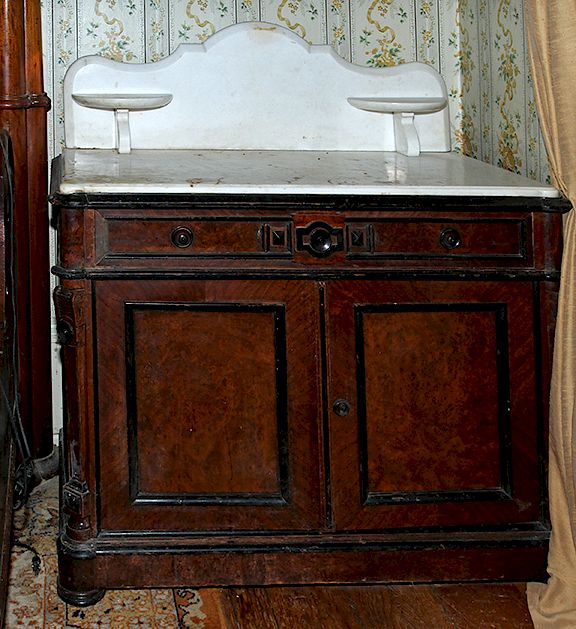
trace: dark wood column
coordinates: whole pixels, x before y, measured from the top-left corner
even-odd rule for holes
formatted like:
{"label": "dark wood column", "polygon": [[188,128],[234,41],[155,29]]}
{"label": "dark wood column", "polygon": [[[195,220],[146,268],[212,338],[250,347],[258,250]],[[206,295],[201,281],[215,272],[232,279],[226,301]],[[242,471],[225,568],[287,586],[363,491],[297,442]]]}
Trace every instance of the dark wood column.
{"label": "dark wood column", "polygon": [[52,450],[50,318],[50,301],[47,184],[47,111],[50,107],[50,101],[43,89],[40,7],[40,0],[0,0],[0,127],[7,129],[12,137],[14,156],[15,196],[14,219],[17,304],[17,341],[18,373],[22,420],[29,439],[32,456],[37,459],[49,455]]}

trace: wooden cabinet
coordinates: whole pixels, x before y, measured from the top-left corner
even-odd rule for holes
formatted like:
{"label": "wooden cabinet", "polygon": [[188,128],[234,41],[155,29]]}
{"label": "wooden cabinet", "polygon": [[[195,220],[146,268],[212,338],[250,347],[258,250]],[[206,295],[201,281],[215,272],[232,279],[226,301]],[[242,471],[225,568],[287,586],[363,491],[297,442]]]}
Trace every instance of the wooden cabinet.
{"label": "wooden cabinet", "polygon": [[66,462],[62,493],[63,522],[59,542],[61,596],[77,604],[90,604],[107,588],[188,585],[527,579],[543,578],[549,529],[545,502],[546,406],[560,253],[562,200],[530,198],[293,197],[280,195],[56,195],[52,197],[60,216],[60,256],[56,302],[64,362],[67,416],[63,442]]}

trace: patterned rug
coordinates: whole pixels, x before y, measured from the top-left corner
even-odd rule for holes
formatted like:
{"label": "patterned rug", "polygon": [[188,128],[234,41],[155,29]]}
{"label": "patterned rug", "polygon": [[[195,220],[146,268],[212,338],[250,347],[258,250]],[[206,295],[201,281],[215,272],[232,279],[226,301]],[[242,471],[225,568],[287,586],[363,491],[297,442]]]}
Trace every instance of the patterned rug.
{"label": "patterned rug", "polygon": [[174,628],[219,629],[224,626],[219,619],[219,606],[209,590],[200,594],[197,590],[183,589],[132,590],[108,591],[100,602],[90,608],[78,608],[62,602],[56,592],[57,570],[56,543],[58,516],[58,478],[42,484],[33,491],[26,506],[14,513],[14,543],[11,559],[11,568],[5,627],[9,629],[16,627],[43,627],[51,629],[70,628],[90,628],[131,629],[137,627],[168,629]]}

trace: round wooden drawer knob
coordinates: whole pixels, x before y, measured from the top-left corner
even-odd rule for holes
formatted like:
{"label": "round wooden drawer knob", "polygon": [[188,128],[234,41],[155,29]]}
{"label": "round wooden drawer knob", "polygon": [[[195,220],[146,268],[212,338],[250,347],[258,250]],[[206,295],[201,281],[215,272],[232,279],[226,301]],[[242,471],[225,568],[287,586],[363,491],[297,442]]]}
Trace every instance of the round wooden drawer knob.
{"label": "round wooden drawer knob", "polygon": [[181,248],[185,248],[189,247],[192,243],[193,239],[193,233],[189,228],[181,226],[176,228],[172,230],[171,236],[171,240],[173,244],[177,247]]}
{"label": "round wooden drawer knob", "polygon": [[454,249],[460,246],[462,240],[460,234],[457,229],[451,228],[447,228],[441,231],[439,238],[440,243],[445,249],[450,250]]}

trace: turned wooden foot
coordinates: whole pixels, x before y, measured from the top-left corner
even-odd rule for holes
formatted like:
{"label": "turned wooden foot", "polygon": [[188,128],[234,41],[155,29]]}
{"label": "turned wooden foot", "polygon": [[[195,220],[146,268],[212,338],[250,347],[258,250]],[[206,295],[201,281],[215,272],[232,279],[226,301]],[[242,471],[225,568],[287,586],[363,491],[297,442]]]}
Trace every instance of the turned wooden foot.
{"label": "turned wooden foot", "polygon": [[101,600],[106,593],[106,589],[98,589],[82,592],[69,590],[58,583],[57,590],[58,594],[63,601],[68,604],[79,607],[87,607],[95,604]]}

